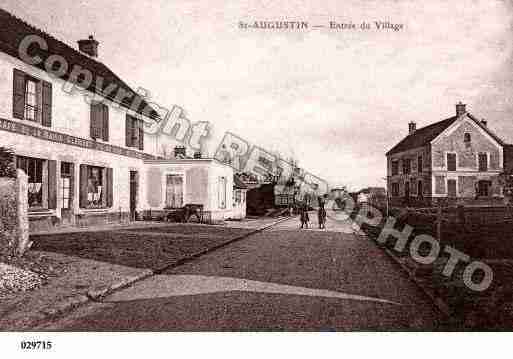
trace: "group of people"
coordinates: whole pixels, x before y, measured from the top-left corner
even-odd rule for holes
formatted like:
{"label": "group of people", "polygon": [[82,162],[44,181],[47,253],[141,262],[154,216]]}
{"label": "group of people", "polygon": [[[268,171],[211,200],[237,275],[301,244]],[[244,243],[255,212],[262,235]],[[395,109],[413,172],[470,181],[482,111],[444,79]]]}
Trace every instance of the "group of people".
{"label": "group of people", "polygon": [[[319,196],[318,199],[318,212],[317,210],[319,229],[325,229],[326,218],[326,214],[325,205],[326,195],[324,196]],[[305,228],[308,229],[310,219],[309,218],[309,210],[308,212],[309,207],[307,203],[303,202],[299,207],[300,220],[301,224],[301,229]]]}

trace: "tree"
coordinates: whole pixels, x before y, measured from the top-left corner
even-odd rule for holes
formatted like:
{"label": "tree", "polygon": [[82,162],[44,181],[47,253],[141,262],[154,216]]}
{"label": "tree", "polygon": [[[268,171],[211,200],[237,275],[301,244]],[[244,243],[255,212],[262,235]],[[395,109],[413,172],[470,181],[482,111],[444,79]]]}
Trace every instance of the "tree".
{"label": "tree", "polygon": [[14,157],[14,152],[9,149],[4,147],[0,147],[0,177],[7,177],[16,178],[16,169]]}

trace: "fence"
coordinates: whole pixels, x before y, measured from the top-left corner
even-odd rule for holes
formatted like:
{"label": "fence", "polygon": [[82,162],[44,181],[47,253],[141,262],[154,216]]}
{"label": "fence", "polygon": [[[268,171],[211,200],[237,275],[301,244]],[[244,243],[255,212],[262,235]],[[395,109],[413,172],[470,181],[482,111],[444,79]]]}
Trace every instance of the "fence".
{"label": "fence", "polygon": [[408,208],[394,211],[400,223],[410,225],[416,234],[428,234],[436,238],[442,243],[449,245],[471,256],[481,258],[513,258],[513,208],[509,206],[463,206],[453,206],[421,208]]}

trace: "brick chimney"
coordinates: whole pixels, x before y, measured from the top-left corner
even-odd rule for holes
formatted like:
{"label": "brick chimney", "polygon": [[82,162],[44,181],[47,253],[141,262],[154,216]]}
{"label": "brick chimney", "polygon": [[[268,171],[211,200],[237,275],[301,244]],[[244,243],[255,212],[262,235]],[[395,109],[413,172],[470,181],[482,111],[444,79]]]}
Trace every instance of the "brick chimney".
{"label": "brick chimney", "polygon": [[88,39],[79,40],[78,43],[79,48],[80,52],[81,52],[91,57],[97,58],[98,56],[98,49],[99,43],[98,41],[94,39],[93,35],[90,35]]}
{"label": "brick chimney", "polygon": [[460,102],[456,104],[456,116],[458,116],[458,117],[466,113],[466,104],[463,104],[460,100]]}
{"label": "brick chimney", "polygon": [[177,158],[185,158],[186,156],[186,150],[185,146],[176,146],[174,149],[174,157]]}
{"label": "brick chimney", "polygon": [[480,121],[482,125],[486,127],[487,125],[487,120],[485,119],[481,119],[481,121]]}
{"label": "brick chimney", "polygon": [[409,130],[409,134],[411,134],[415,132],[416,130],[416,123],[412,121],[410,122],[409,122],[408,126]]}

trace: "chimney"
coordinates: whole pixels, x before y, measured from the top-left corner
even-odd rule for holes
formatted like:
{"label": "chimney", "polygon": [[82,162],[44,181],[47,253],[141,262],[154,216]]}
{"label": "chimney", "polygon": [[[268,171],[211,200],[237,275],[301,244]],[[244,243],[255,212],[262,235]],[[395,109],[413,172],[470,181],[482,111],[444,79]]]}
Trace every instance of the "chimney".
{"label": "chimney", "polygon": [[458,117],[466,113],[466,105],[464,104],[460,101],[460,102],[456,104],[456,116],[458,116]]}
{"label": "chimney", "polygon": [[183,146],[176,146],[174,149],[174,157],[177,158],[185,158],[186,156],[186,148]]}
{"label": "chimney", "polygon": [[413,122],[409,122],[408,126],[409,130],[409,134],[411,134],[415,132],[416,130],[416,123],[412,121]]}
{"label": "chimney", "polygon": [[79,40],[78,43],[79,48],[80,52],[81,52],[88,55],[88,56],[97,58],[98,56],[98,47],[99,43],[98,41],[94,39],[93,35],[90,35],[88,39]]}
{"label": "chimney", "polygon": [[486,119],[482,119],[481,122],[482,125],[486,127],[487,125],[487,120]]}

